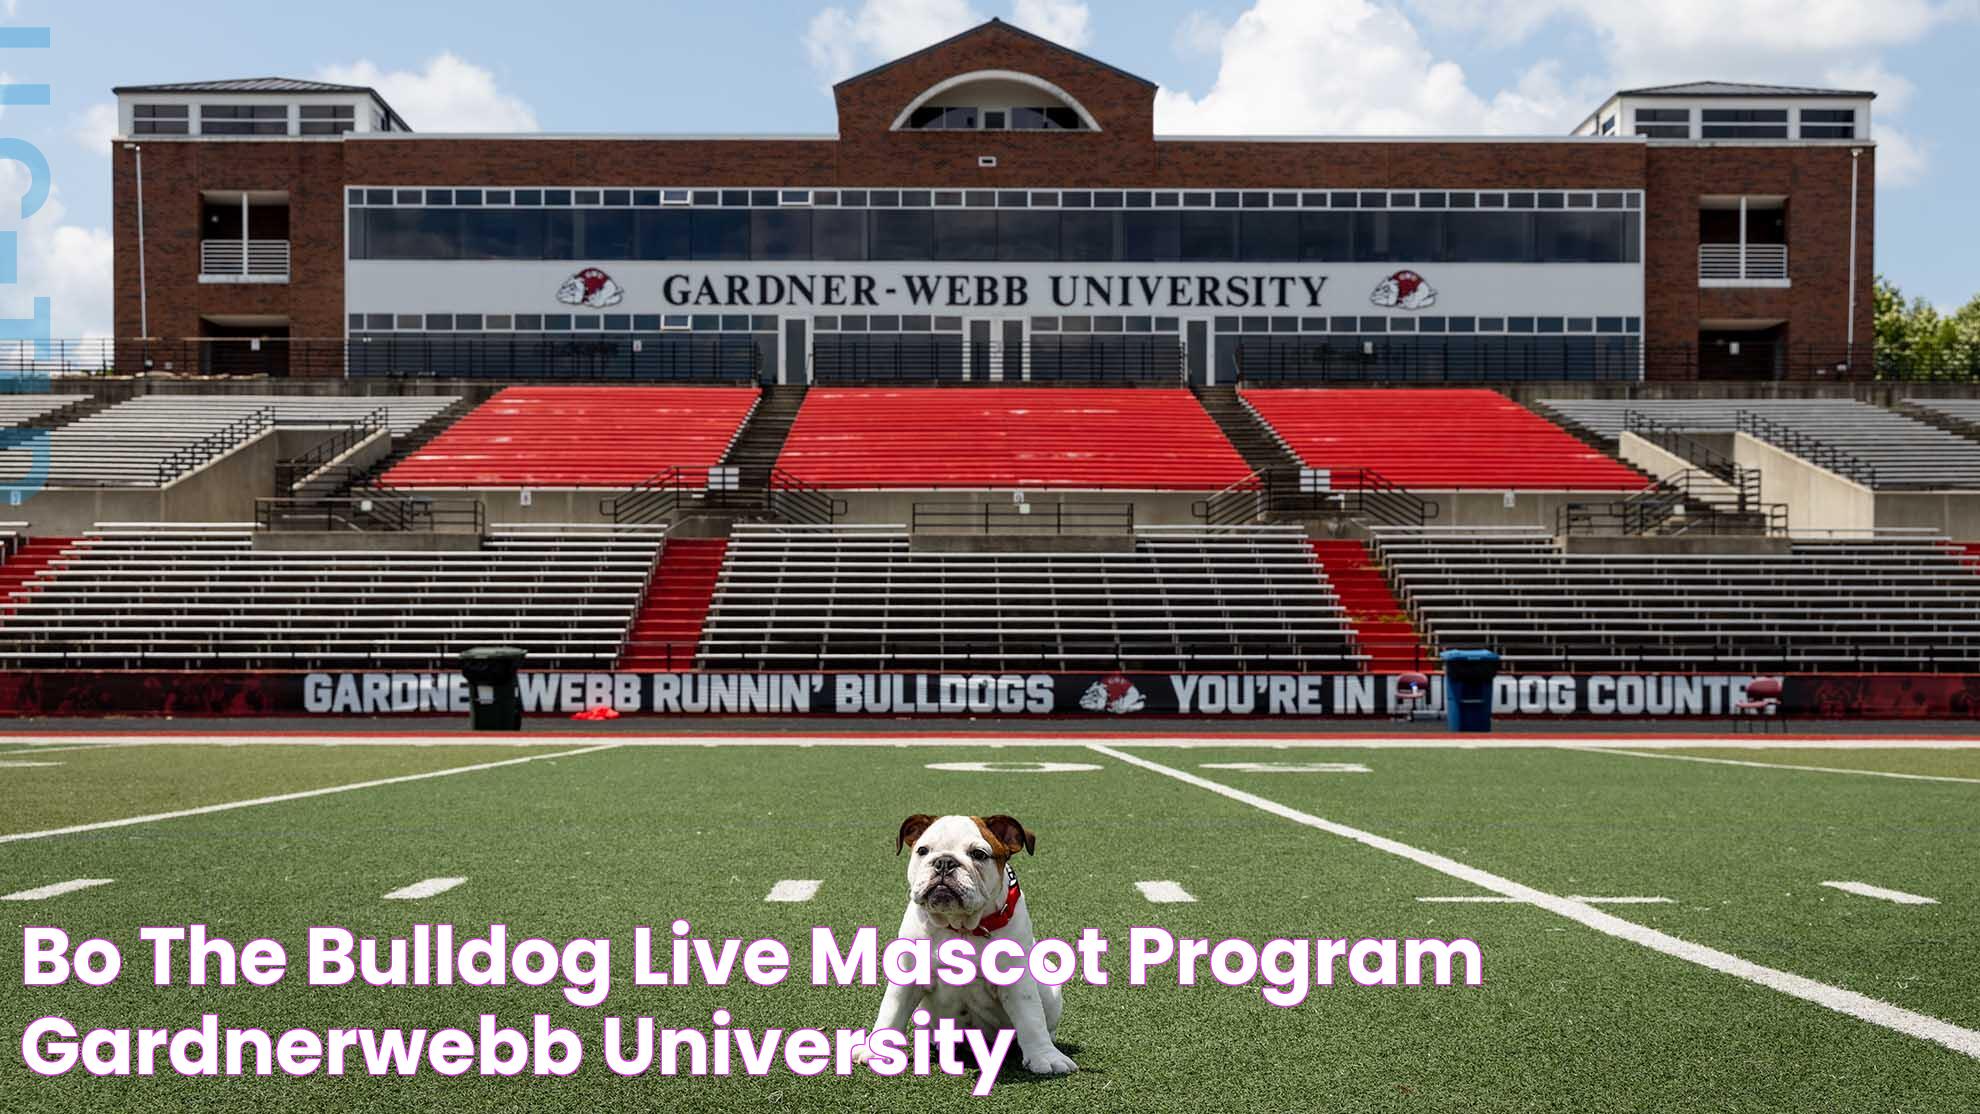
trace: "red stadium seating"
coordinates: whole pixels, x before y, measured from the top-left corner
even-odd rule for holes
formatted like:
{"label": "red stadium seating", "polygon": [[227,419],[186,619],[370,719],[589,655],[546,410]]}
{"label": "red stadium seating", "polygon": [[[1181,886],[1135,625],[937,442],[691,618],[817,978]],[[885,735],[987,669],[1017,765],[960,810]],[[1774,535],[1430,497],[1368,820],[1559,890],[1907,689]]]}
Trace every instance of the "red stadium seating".
{"label": "red stadium seating", "polygon": [[668,467],[704,468],[720,461],[747,419],[761,392],[753,387],[509,387],[453,425],[440,436],[385,473],[380,482],[392,488],[629,487]]}
{"label": "red stadium seating", "polygon": [[1397,484],[1420,489],[1638,490],[1650,483],[1647,477],[1579,441],[1565,431],[1493,390],[1479,389],[1261,389],[1244,391],[1242,398],[1309,468],[1371,468]]}
{"label": "red stadium seating", "polygon": [[808,394],[777,464],[810,485],[854,489],[1029,488],[1144,490],[1218,490],[1251,474],[1248,466],[1193,395],[1182,389],[1124,388],[1002,388],[814,389]]}

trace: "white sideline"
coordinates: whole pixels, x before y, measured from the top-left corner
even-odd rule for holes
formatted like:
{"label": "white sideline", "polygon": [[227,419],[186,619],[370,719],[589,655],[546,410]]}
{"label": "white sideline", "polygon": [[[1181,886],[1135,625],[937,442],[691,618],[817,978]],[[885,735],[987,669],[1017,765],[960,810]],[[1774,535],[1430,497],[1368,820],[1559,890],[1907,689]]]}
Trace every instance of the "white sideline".
{"label": "white sideline", "polygon": [[1586,752],[1757,768],[1879,777],[1895,779],[1970,784],[1980,784],[1980,778],[1921,774],[1741,760],[1689,755],[1666,754],[1593,745],[1574,745],[1561,748]]}
{"label": "white sideline", "polygon": [[111,883],[114,879],[89,879],[85,878],[66,881],[8,894],[0,897],[0,901],[36,901]]}
{"label": "white sideline", "polygon": [[383,900],[417,900],[432,897],[462,885],[468,879],[460,877],[439,877],[426,879],[406,886],[383,895]]}
{"label": "white sideline", "polygon": [[250,807],[280,803],[448,776],[488,770],[542,760],[578,756],[616,748],[618,744],[603,744],[578,749],[477,764],[224,803],[162,813],[80,824],[62,828],[0,835],[1,844],[96,831],[209,814]]}
{"label": "white sideline", "polygon": [[[584,733],[559,732],[493,740],[469,732],[359,734],[355,733],[281,734],[216,732],[178,735],[116,734],[89,735],[87,746],[162,746],[429,747],[522,748],[561,745],[609,745],[634,748],[935,748],[980,749],[1083,748],[1097,743],[1135,749],[1316,750],[1476,750],[1601,749],[1626,746],[1636,751],[1704,747],[1771,750],[1874,750],[1893,749],[1980,750],[1980,736],[1785,738],[1758,739],[1750,735],[1578,735],[1566,734],[1499,737],[1405,736],[1334,734],[1321,736],[1277,735],[986,735],[977,733],[907,735],[861,734],[830,735],[776,734],[736,735]],[[0,746],[19,746],[30,750],[77,745],[77,734],[63,736],[0,734]]]}
{"label": "white sideline", "polygon": [[778,881],[764,898],[764,902],[793,903],[809,902],[816,895],[821,885],[821,880],[799,880],[787,879]]}
{"label": "white sideline", "polygon": [[1936,1043],[1980,1060],[1980,1033],[1855,992],[1766,966],[1617,917],[1584,902],[1547,893],[1441,855],[1336,822],[1330,821],[1252,794],[1098,743],[1089,749],[1119,761],[1190,784],[1298,824],[1320,830],[1411,861],[1477,887],[1532,904],[1603,933],[1703,967],[1739,978],[1886,1028]]}
{"label": "white sideline", "polygon": [[[1606,896],[1568,895],[1564,900],[1582,902],[1588,904],[1670,904],[1673,900],[1660,896]],[[1416,898],[1417,902],[1432,903],[1520,903],[1520,899],[1499,895],[1461,895],[1457,896],[1424,896]]]}
{"label": "white sideline", "polygon": [[1939,903],[1936,899],[1881,887],[1857,881],[1823,881],[1821,885],[1857,895],[1907,905],[1934,905]]}
{"label": "white sideline", "polygon": [[0,760],[0,769],[41,768],[63,766],[64,762],[28,761]]}
{"label": "white sideline", "polygon": [[1150,903],[1193,903],[1197,900],[1175,881],[1140,881],[1135,883],[1136,888]]}

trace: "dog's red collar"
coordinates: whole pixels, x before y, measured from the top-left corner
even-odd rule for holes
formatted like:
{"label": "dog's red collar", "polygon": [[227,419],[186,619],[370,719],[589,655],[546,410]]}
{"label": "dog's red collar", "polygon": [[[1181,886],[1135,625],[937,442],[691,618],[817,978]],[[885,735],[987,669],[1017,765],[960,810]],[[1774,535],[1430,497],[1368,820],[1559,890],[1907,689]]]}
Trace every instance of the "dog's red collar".
{"label": "dog's red collar", "polygon": [[971,935],[979,937],[987,937],[1008,924],[1014,915],[1016,906],[1021,896],[1018,880],[1014,868],[1007,866],[1006,871],[1008,890],[1004,903],[999,911],[983,918],[975,929],[971,929]]}

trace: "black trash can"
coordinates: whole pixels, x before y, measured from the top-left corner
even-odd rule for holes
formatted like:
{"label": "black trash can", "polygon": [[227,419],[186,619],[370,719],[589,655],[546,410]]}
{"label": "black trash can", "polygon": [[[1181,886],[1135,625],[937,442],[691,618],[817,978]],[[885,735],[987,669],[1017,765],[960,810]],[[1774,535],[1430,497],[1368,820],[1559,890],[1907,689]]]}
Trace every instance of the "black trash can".
{"label": "black trash can", "polygon": [[474,647],[461,653],[462,669],[469,686],[472,728],[478,731],[518,731],[522,725],[522,710],[518,682],[518,670],[528,651],[515,647]]}
{"label": "black trash can", "polygon": [[1499,654],[1489,650],[1449,650],[1441,654],[1446,676],[1445,694],[1448,726],[1452,732],[1491,732],[1494,681],[1500,668]]}

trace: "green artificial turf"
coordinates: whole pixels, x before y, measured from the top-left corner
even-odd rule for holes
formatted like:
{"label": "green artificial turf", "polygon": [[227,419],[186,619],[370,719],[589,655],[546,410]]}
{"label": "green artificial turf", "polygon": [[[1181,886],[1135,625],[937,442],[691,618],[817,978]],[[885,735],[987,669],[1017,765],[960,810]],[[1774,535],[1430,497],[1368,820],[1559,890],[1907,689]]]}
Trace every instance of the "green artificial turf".
{"label": "green artificial turf", "polygon": [[[980,746],[948,748],[627,748],[130,827],[0,845],[0,893],[86,876],[115,882],[39,902],[0,905],[0,1110],[825,1110],[1932,1111],[1980,1108],[1980,1061],[1594,931],[1529,905],[1424,905],[1416,897],[1478,892],[1431,869],[1078,747],[1000,751],[997,760],[1093,763],[1100,771],[1052,774],[940,772],[925,764],[983,759]],[[1980,1027],[1971,974],[1980,964],[1975,786],[1732,767],[1550,750],[1279,750],[1136,750],[1135,754],[1558,893],[1665,895],[1674,905],[1615,907],[1616,915],[1970,1027]],[[811,986],[801,974],[774,988],[634,987],[631,929],[686,917],[701,935],[785,938],[802,965],[812,925],[895,927],[906,894],[895,829],[913,812],[1012,813],[1038,834],[1038,855],[1017,862],[1040,934],[1071,937],[1091,925],[1114,940],[1112,987],[1069,986],[1059,1041],[1082,1069],[1066,1079],[1034,1079],[1012,1066],[988,1101],[953,1079],[850,1077],[619,1078],[604,1069],[597,1039],[602,1015],[653,1015],[665,1025],[706,1027],[718,1006],[745,1027],[867,1027],[879,988]],[[518,1028],[543,1011],[585,1038],[587,1065],[572,1079],[448,1077],[227,1079],[35,1077],[19,1064],[21,1026],[55,1013],[83,1026],[191,1025],[210,1010],[228,1027],[462,1026],[491,1011]],[[478,750],[143,747],[81,754],[115,768],[0,771],[92,780],[57,811],[36,803],[51,785],[0,775],[0,827],[17,831],[490,760]],[[1168,968],[1146,989],[1125,985],[1127,930],[1150,923],[1187,936],[1466,936],[1485,954],[1483,988],[1321,988],[1290,1010],[1266,1005],[1256,987],[1176,986]],[[597,1010],[568,1006],[553,988],[308,988],[300,964],[307,927],[332,924],[379,936],[442,920],[474,934],[499,921],[519,937],[612,936],[614,992]],[[268,935],[289,946],[293,973],[275,988],[152,987],[139,926],[196,922],[237,942]],[[23,988],[18,943],[30,923],[111,939],[125,949],[125,975],[110,987]],[[1370,774],[1263,774],[1201,769],[1205,762],[1361,761]],[[1939,906],[1894,906],[1818,887],[1835,877],[1936,896]],[[386,891],[439,875],[468,882],[423,902],[381,901]],[[779,879],[823,879],[811,903],[766,904],[764,896]],[[1174,880],[1197,902],[1151,906],[1133,884]]]}

